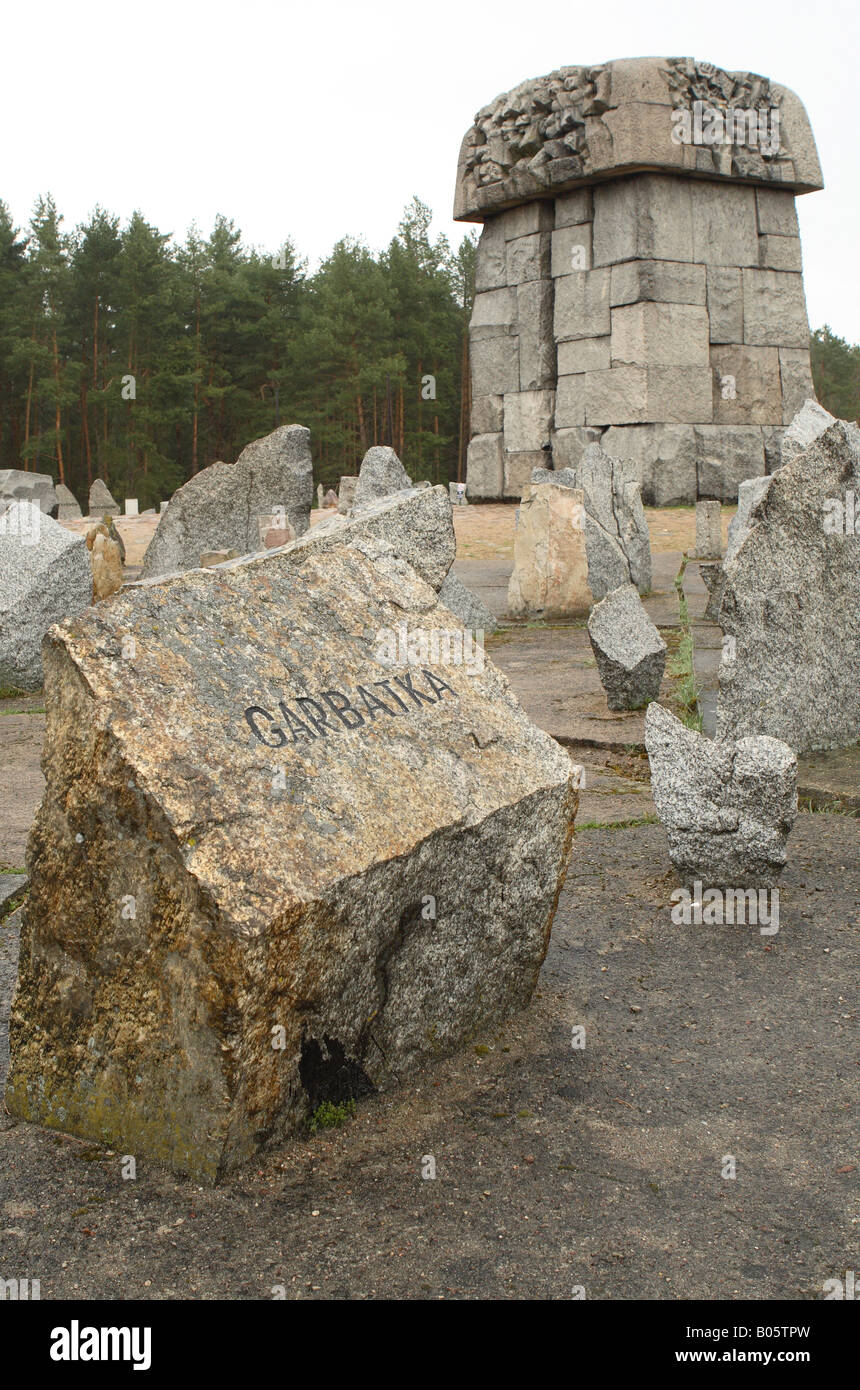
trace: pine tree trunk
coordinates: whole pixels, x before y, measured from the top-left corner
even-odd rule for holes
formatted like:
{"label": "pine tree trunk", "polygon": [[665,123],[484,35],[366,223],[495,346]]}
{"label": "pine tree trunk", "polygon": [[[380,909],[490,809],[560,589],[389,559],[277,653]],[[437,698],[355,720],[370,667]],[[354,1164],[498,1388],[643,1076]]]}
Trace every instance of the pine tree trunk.
{"label": "pine tree trunk", "polygon": [[81,393],[82,433],[85,455],[88,486],[91,486],[93,480],[92,473],[92,462],[88,418],[87,387],[82,384]]}
{"label": "pine tree trunk", "polygon": [[367,450],[366,429],[362,399],[359,391],[356,398],[357,407],[358,435],[360,448],[363,452]]}
{"label": "pine tree trunk", "polygon": [[421,477],[422,449],[422,422],[423,418],[422,379],[422,362],[419,358],[417,371],[418,377],[418,406],[417,410],[418,422],[417,465],[417,475]]}
{"label": "pine tree trunk", "polygon": [[404,445],[405,430],[404,425],[404,399],[403,386],[401,381],[398,390],[399,428],[399,442],[398,455],[402,461],[405,450]]}
{"label": "pine tree trunk", "polygon": [[[30,423],[34,374],[34,360],[31,360],[28,385],[25,416],[25,422],[24,445],[28,444],[30,433]],[[24,462],[25,469],[29,471],[29,457]]]}
{"label": "pine tree trunk", "polygon": [[61,438],[61,408],[59,396],[59,361],[57,335],[54,326],[53,335],[54,378],[57,392],[57,398],[55,410],[56,452],[60,483],[65,483],[64,466]]}

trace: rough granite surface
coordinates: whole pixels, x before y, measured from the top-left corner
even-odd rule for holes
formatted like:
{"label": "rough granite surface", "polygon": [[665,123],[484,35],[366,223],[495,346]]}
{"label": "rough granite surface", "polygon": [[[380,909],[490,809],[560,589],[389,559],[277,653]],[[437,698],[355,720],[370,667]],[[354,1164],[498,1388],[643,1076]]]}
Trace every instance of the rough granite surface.
{"label": "rough granite surface", "polygon": [[12,1114],[160,1161],[208,1182],[293,1130],[316,1106],[396,1083],[421,1061],[444,1055],[527,1002],[537,979],[571,848],[579,769],[554,741],[531,724],[496,668],[380,663],[379,634],[406,623],[411,641],[451,622],[435,591],[383,542],[353,534],[350,543],[290,548],[125,589],[77,620],[55,629],[46,645],[45,793],[26,856],[31,887],[22,933],[20,974],[10,1022],[11,1071],[5,1099]]}

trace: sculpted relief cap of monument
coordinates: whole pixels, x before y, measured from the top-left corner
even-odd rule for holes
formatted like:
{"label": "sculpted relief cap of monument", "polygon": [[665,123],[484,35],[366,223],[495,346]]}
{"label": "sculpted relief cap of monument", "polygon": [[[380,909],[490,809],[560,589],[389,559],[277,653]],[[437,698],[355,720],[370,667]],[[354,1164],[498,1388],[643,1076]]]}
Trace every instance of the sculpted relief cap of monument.
{"label": "sculpted relief cap of monument", "polygon": [[774,185],[802,193],[824,186],[815,144],[804,105],[792,91],[757,74],[725,71],[694,59],[652,57],[619,60],[593,67],[566,66],[542,77],[523,82],[479,111],[461,146],[454,211],[455,220],[480,221],[487,215],[541,196],[552,196],[586,182],[644,169]]}

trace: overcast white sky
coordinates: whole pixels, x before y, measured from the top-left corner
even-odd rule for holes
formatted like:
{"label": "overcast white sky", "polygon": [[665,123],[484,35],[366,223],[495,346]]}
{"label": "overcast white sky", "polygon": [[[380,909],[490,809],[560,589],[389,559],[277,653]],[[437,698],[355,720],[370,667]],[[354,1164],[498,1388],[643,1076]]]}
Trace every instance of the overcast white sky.
{"label": "overcast white sky", "polygon": [[860,279],[857,268],[860,186],[856,117],[860,20],[858,0],[752,1],[606,0],[590,5],[568,0],[487,0],[323,0],[319,3],[129,0],[42,1],[3,9],[3,133],[0,193],[20,226],[27,223],[37,193],[52,192],[70,230],[99,202],[125,220],[136,207],[159,228],[181,237],[193,219],[207,233],[218,211],[233,218],[248,242],[273,250],[289,236],[313,267],[343,234],[361,236],[373,249],[388,244],[405,203],[416,193],[435,210],[434,228],[457,242],[466,228],[450,219],[459,142],[478,108],[519,82],[559,67],[641,55],[693,56],[725,68],[759,72],[794,89],[807,107],[824,171],[825,191],[798,198],[810,323],[860,342]]}

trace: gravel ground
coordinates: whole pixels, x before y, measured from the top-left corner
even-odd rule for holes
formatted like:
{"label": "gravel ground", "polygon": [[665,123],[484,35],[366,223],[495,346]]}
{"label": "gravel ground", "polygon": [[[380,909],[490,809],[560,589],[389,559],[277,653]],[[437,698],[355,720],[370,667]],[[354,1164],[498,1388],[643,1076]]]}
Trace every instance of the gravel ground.
{"label": "gravel ground", "polygon": [[[40,1278],[42,1298],[267,1299],[283,1292],[287,1298],[568,1298],[581,1285],[589,1299],[821,1299],[823,1281],[860,1267],[857,1143],[858,1061],[855,981],[860,913],[860,825],[847,816],[804,813],[797,819],[781,889],[780,932],[767,938],[751,928],[673,926],[667,906],[674,882],[660,825],[580,832],[538,992],[529,1009],[470,1048],[414,1077],[405,1089],[368,1098],[345,1126],[268,1152],[238,1178],[207,1190],[140,1163],[135,1180],[123,1180],[120,1154],[0,1117],[0,1276]],[[15,917],[0,926],[0,1018],[8,1014],[16,951]],[[572,1047],[572,1028],[585,1026],[585,1049]],[[726,1155],[737,1162],[734,1180],[722,1176]],[[436,1179],[421,1178],[429,1156],[435,1160]],[[0,1073],[6,1066],[0,1027]]]}

